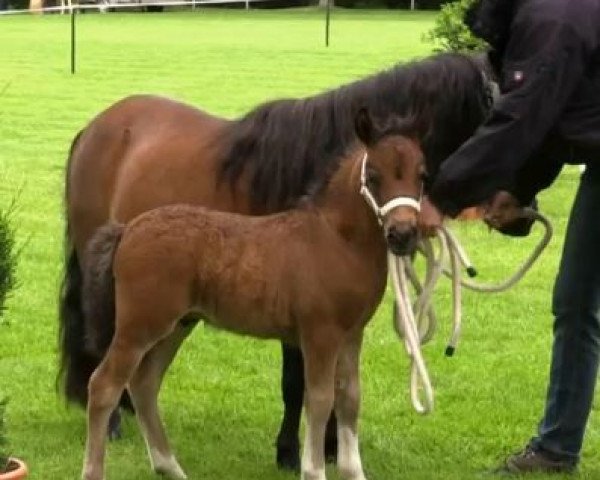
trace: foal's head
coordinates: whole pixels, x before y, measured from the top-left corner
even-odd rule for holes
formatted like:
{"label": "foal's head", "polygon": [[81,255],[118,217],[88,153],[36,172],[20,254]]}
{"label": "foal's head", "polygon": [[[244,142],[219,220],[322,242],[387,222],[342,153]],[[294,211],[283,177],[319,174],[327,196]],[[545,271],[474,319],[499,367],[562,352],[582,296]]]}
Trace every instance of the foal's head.
{"label": "foal's head", "polygon": [[426,172],[424,157],[419,145],[414,138],[415,127],[407,118],[391,117],[384,125],[380,125],[373,120],[366,109],[360,109],[356,115],[355,120],[356,134],[366,147],[366,153],[361,164],[361,192],[380,220],[388,246],[395,255],[408,255],[415,250],[417,243],[417,223]]}

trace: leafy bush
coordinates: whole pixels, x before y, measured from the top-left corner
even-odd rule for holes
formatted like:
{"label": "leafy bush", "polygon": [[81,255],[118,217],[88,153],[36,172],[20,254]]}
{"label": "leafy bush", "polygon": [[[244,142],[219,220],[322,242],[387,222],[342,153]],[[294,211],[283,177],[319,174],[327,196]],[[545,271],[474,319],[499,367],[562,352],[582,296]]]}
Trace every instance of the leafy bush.
{"label": "leafy bush", "polygon": [[15,234],[11,216],[14,210],[15,201],[6,209],[0,211],[0,316],[3,312],[5,307],[5,301],[12,290],[15,286],[15,276],[18,254],[15,250]]}
{"label": "leafy bush", "polygon": [[5,414],[7,399],[0,399],[0,474],[6,471],[8,464],[8,454],[4,452],[8,442],[7,441],[5,431]]}
{"label": "leafy bush", "polygon": [[474,37],[463,22],[464,15],[470,6],[474,4],[476,0],[456,0],[445,4],[442,8],[440,13],[437,17],[433,28],[425,36],[426,40],[434,42],[436,51],[469,52],[475,52],[484,50],[486,46],[485,42]]}

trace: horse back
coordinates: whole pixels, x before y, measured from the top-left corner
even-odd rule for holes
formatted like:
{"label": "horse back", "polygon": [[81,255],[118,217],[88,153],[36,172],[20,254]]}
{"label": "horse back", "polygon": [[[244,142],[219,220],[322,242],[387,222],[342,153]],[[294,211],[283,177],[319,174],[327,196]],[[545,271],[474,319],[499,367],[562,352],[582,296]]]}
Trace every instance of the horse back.
{"label": "horse back", "polygon": [[114,104],[94,118],[82,132],[73,148],[67,178],[67,214],[71,237],[78,252],[82,255],[87,242],[98,228],[109,221],[125,223],[137,215],[152,208],[175,203],[205,204],[217,208],[222,204],[225,209],[235,203],[234,195],[216,182],[220,152],[230,122],[179,102],[156,96],[139,95],[128,97]]}

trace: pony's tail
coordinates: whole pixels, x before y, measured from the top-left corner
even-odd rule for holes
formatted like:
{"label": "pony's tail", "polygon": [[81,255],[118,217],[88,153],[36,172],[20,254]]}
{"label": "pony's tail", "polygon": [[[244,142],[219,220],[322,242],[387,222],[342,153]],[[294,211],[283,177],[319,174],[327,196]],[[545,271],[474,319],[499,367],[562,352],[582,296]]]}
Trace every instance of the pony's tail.
{"label": "pony's tail", "polygon": [[[70,227],[67,214],[67,222],[65,230],[64,273],[59,295],[59,338],[60,360],[57,384],[63,391],[67,401],[77,403],[85,407],[87,403],[88,393],[87,387],[92,374],[99,364],[102,357],[96,352],[87,348],[87,324],[84,312],[82,298],[84,286],[84,278],[82,266],[70,234]],[[65,194],[65,202],[68,207],[69,187],[68,175],[70,171],[74,150],[83,131],[77,134],[71,146],[67,164],[67,174]],[[121,400],[121,405],[131,409],[129,398],[125,394]]]}
{"label": "pony's tail", "polygon": [[115,288],[113,272],[113,262],[115,253],[123,234],[124,226],[116,224],[107,224],[99,229],[90,241],[86,253],[86,263],[83,276],[82,307],[83,305],[85,336],[85,350],[99,358],[103,357],[113,338],[115,329]]}
{"label": "pony's tail", "polygon": [[[81,300],[83,277],[77,252],[72,242],[67,214],[67,220],[65,229],[64,268],[64,273],[59,295],[59,338],[60,360],[57,384],[61,386],[68,401],[79,403],[84,407],[87,403],[87,386],[89,378],[99,363],[98,359],[88,354],[84,348],[84,319]],[[71,146],[67,163],[67,177],[65,183],[65,203],[68,209],[69,185],[68,179],[74,152],[83,131],[80,131],[74,139]]]}
{"label": "pony's tail", "polygon": [[78,403],[83,406],[87,406],[87,385],[91,375],[99,363],[99,359],[85,351],[84,344],[85,335],[83,311],[81,307],[82,277],[78,256],[73,246],[69,245],[66,253],[65,272],[59,298],[59,340],[61,352],[59,374],[59,380],[62,384],[67,400]]}

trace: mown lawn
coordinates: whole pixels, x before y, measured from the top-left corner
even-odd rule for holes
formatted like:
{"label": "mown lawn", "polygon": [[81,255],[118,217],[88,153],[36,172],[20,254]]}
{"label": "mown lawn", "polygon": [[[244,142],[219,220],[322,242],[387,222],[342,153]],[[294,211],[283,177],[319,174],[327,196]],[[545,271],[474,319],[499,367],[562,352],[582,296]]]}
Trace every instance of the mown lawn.
{"label": "mown lawn", "polygon": [[[225,116],[237,116],[265,98],[306,95],[358,78],[399,61],[427,54],[431,48],[420,39],[434,18],[430,13],[334,11],[331,48],[324,48],[322,14],[314,10],[268,11],[198,10],[192,13],[82,15],[79,19],[79,73],[69,75],[68,18],[57,15],[41,17],[0,17],[0,203],[6,205],[19,194],[15,217],[22,251],[18,273],[20,286],[11,299],[0,327],[0,396],[9,395],[8,419],[11,450],[28,461],[33,479],[73,479],[79,477],[85,436],[85,421],[82,411],[67,408],[55,392],[57,312],[56,300],[61,270],[63,177],[66,154],[73,135],[97,112],[122,96],[140,92],[163,93]],[[532,433],[543,405],[551,339],[549,300],[566,219],[578,176],[577,169],[569,169],[541,200],[542,208],[552,219],[558,233],[539,264],[515,290],[497,295],[464,294],[464,336],[455,359],[443,358],[447,321],[426,353],[437,391],[437,409],[425,419],[412,412],[407,395],[408,376],[407,361],[390,325],[390,303],[388,297],[367,332],[363,360],[362,453],[370,479],[474,479],[483,477],[504,455],[522,446]],[[184,347],[166,381],[161,400],[165,421],[178,457],[191,478],[234,479],[286,479],[295,477],[275,470],[273,440],[281,412],[279,393],[280,348],[276,342],[259,342],[199,327]],[[484,279],[497,279],[510,271],[532,246],[535,239],[507,240],[474,225],[461,228],[461,234]],[[133,419],[127,419],[125,438],[108,449],[108,479],[151,479],[143,443]],[[593,413],[583,456],[580,478],[600,478],[600,423]],[[447,288],[437,294],[438,316],[447,318],[450,310]]]}

